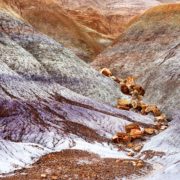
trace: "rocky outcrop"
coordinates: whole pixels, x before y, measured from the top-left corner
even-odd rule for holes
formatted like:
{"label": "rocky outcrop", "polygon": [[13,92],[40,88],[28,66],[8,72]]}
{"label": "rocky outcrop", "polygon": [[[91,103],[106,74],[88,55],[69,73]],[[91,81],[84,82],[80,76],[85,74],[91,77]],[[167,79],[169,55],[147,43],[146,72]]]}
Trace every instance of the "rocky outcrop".
{"label": "rocky outcrop", "polygon": [[134,18],[129,24],[129,26],[125,32],[121,35],[117,43],[113,47],[108,49],[104,52],[98,56],[98,58],[91,64],[98,69],[105,67],[110,67],[114,74],[120,77],[124,77],[132,75],[137,78],[140,84],[144,87],[147,92],[146,100],[150,103],[155,103],[159,106],[165,111],[171,114],[172,110],[176,110],[180,108],[179,104],[179,90],[180,84],[178,76],[179,76],[179,53],[180,33],[179,35],[180,25],[179,21],[180,13],[180,4],[173,4],[171,5],[164,5],[153,8],[149,10],[139,17]]}

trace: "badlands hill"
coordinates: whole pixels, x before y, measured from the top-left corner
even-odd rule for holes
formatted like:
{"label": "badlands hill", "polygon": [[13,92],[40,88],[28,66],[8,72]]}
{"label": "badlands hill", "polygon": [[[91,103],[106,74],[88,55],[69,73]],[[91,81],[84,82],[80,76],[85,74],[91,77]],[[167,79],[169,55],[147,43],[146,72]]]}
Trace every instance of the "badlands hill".
{"label": "badlands hill", "polygon": [[155,6],[159,5],[162,3],[174,2],[172,0],[162,1],[153,0],[149,1],[145,0],[134,0],[136,1],[128,0],[129,1],[121,0],[101,0],[97,1],[93,0],[80,0],[76,1],[68,0],[59,0],[59,4],[66,10],[70,16],[80,23],[106,35],[110,35],[115,38],[120,35],[120,34],[123,30],[124,32],[125,26],[130,19],[136,15],[140,14],[149,8]]}
{"label": "badlands hill", "polygon": [[[81,25],[75,22],[61,8],[55,1],[0,0],[0,7],[0,122],[0,180],[16,180],[63,179],[98,179],[102,180],[127,178],[128,179],[148,179],[179,180],[180,163],[179,156],[180,141],[179,137],[180,123],[180,115],[178,111],[172,111],[171,122],[164,122],[159,126],[155,124],[153,115],[142,115],[136,112],[117,109],[113,107],[117,102],[118,98],[122,99],[127,98],[120,90],[119,85],[110,78],[105,77],[91,67],[78,57],[70,50],[64,47],[58,37],[68,38],[69,44],[76,48],[76,33],[80,33],[80,37],[86,40],[80,29]],[[172,106],[178,102],[178,96],[175,92],[179,67],[178,59],[179,47],[176,43],[178,39],[179,26],[175,19],[179,17],[179,10],[170,5],[168,16],[162,15],[167,21],[171,16],[175,23],[165,28],[165,33],[170,39],[169,51],[161,45],[165,52],[157,62],[161,64],[157,70],[158,75],[153,78],[152,83],[161,81],[157,78],[164,74],[163,67],[168,72],[166,77],[174,86],[168,95],[172,95]],[[119,135],[125,135],[123,141],[116,142],[111,140],[118,131]],[[134,135],[126,134],[128,125],[133,126],[137,127],[133,129]],[[136,39],[129,42],[125,32],[123,43],[131,43],[133,48]],[[151,68],[146,70],[155,76],[153,60],[151,65],[147,65]],[[128,29],[138,22],[137,17],[129,25]],[[103,64],[110,66],[115,75],[119,75],[110,64]],[[146,97],[153,92],[146,88]],[[141,48],[145,42],[138,39]],[[119,53],[119,44],[114,51]],[[157,7],[151,16],[156,15]],[[128,140],[131,135],[135,138]],[[159,38],[158,33],[153,36]],[[129,39],[133,38],[130,32]],[[67,23],[74,22],[71,26]],[[173,49],[170,42],[174,43]],[[169,65],[169,60],[174,63]],[[153,50],[153,54],[159,53]],[[133,74],[137,75],[139,70]],[[157,93],[155,88],[153,94]],[[160,18],[159,23],[164,19]],[[164,63],[164,56],[167,54]],[[172,72],[168,69],[173,68]]]}
{"label": "badlands hill", "polygon": [[148,2],[143,0],[129,1],[95,1],[71,1],[49,0],[36,0],[32,1],[26,0],[1,0],[1,4],[4,3],[7,8],[11,8],[18,14],[26,21],[33,25],[35,29],[51,37],[57,41],[61,42],[65,47],[70,48],[74,52],[81,58],[87,62],[92,61],[93,58],[101,52],[115,40],[125,28],[125,26],[130,19],[134,16],[141,13],[150,7],[160,4],[160,2],[155,0]]}
{"label": "badlands hill", "polygon": [[73,50],[76,54],[87,61],[88,61],[90,57],[97,54],[108,45],[111,43],[112,38],[93,29],[75,21],[72,17],[67,14],[59,4],[57,0],[45,0],[47,1],[39,0],[32,1],[26,0],[1,0],[5,7],[9,9],[10,8],[22,17],[26,21],[33,25],[35,29],[51,37],[57,41],[61,42],[64,46],[69,48]]}
{"label": "badlands hill", "polygon": [[180,4],[171,4],[169,5],[161,5],[151,9],[140,15],[131,20],[127,26],[127,30],[120,36],[113,47],[106,50],[101,54],[97,58],[92,64],[95,68],[99,69],[104,67],[108,67],[112,70],[114,74],[120,77],[124,77],[132,75],[137,78],[139,82],[143,85],[147,91],[146,100],[150,103],[154,102],[159,105],[162,109],[170,114],[174,110],[180,109],[180,98],[179,93],[180,83],[179,79],[180,69],[179,61],[180,35]]}

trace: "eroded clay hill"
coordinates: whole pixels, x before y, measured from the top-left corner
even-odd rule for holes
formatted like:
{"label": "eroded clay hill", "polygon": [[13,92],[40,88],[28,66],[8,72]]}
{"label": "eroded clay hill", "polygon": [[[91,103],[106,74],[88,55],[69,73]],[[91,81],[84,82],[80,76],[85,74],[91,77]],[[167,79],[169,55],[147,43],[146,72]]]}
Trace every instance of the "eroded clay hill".
{"label": "eroded clay hill", "polygon": [[[69,0],[63,1],[65,0],[59,0],[59,4],[67,11],[69,15],[77,21],[97,31],[107,35],[111,35],[114,39],[115,38],[120,35],[120,34],[126,27],[127,22],[134,16],[140,14],[149,8],[160,4],[165,2],[161,1],[157,1],[155,0],[151,1],[137,0],[133,1],[131,0],[127,1],[121,0],[117,1],[117,0],[103,0],[98,1],[92,0],[81,0],[75,1]],[[167,0],[166,3],[173,2],[175,1]]]}
{"label": "eroded clay hill", "polygon": [[72,0],[67,1],[59,0],[59,4],[64,8],[71,17],[80,23],[85,25],[101,33],[112,36],[112,38],[117,38],[124,29],[127,22],[134,16],[142,12],[146,9],[154,5],[154,6],[158,4],[160,3],[156,1],[155,1],[148,3],[142,0],[138,1],[129,1],[128,3],[123,1],[108,1],[110,0],[102,1],[93,1],[95,0],[90,1],[86,0],[82,1],[70,1]]}
{"label": "eroded clay hill", "polygon": [[180,4],[172,4],[170,5],[163,5],[150,9],[140,16],[138,16],[132,20],[129,24],[127,29],[119,38],[116,43],[113,47],[108,49],[97,57],[97,58],[92,64],[95,68],[100,69],[104,67],[108,67],[112,70],[114,74],[120,77],[132,76],[137,77],[138,81],[145,87],[147,95],[146,100],[150,103],[154,102],[159,105],[162,109],[170,114],[174,110],[180,109],[180,102],[179,91],[180,83],[179,79],[180,69],[179,63],[180,33]]}
{"label": "eroded clay hill", "polygon": [[[104,164],[104,158],[128,158],[125,151],[119,152],[117,147],[113,145],[111,139],[114,133],[124,129],[124,126],[133,122],[137,122],[143,126],[153,126],[153,119],[149,117],[144,117],[133,112],[128,112],[119,110],[105,104],[111,104],[116,101],[118,97],[120,98],[124,96],[120,91],[118,86],[111,79],[107,78],[96,71],[60,44],[44,34],[38,32],[31,26],[10,9],[5,8],[0,10],[0,25],[1,29],[0,38],[0,133],[0,174],[11,172],[15,169],[22,168],[27,165],[32,163],[45,154],[66,149],[77,149],[97,154],[99,153],[97,160]],[[125,177],[134,173],[132,162],[127,161],[131,163],[130,168],[130,173],[125,173]],[[105,169],[111,166],[115,160],[112,160]],[[78,156],[71,163],[77,164]],[[70,177],[74,177],[77,175],[73,172]],[[119,176],[119,167],[115,166]],[[142,168],[137,168],[138,173]],[[36,175],[41,175],[39,171]],[[78,175],[82,174],[81,170]],[[118,163],[122,166],[122,162]],[[94,164],[95,167],[99,166]],[[91,155],[96,157],[97,155]],[[103,174],[103,168],[101,170]]]}
{"label": "eroded clay hill", "polygon": [[64,46],[69,48],[75,52],[79,57],[87,62],[92,61],[93,58],[101,52],[115,40],[120,34],[124,30],[127,23],[132,17],[143,12],[144,10],[156,5],[160,4],[160,2],[155,0],[148,2],[143,0],[129,1],[100,1],[71,1],[49,0],[37,0],[33,1],[27,0],[1,0],[1,4],[8,9],[12,8],[14,10],[23,18],[32,25],[33,25],[35,29],[45,34],[62,43]]}
{"label": "eroded clay hill", "polygon": [[[0,18],[0,179],[11,180],[19,179],[26,180],[51,179],[55,180],[60,179],[101,179],[106,180],[126,177],[130,179],[139,179],[143,178],[148,179],[179,179],[180,164],[179,157],[180,140],[179,138],[180,122],[179,124],[180,116],[178,112],[173,114],[171,122],[164,122],[167,124],[162,128],[157,126],[153,114],[143,115],[138,111],[134,112],[132,108],[127,111],[112,107],[118,104],[122,105],[123,99],[127,99],[132,97],[124,95],[121,91],[122,87],[110,77],[106,77],[102,75],[80,59],[71,51],[65,48],[62,44],[39,31],[28,23],[26,16],[33,18],[39,17],[36,7],[41,13],[42,9],[39,6],[39,1],[30,2],[29,10],[26,1],[1,1]],[[168,69],[170,65],[165,63],[170,59],[173,60],[178,54],[178,44],[172,48],[176,54],[170,52],[167,57],[167,61],[161,61],[161,64],[165,64],[164,68]],[[51,3],[56,1],[42,1],[51,8]],[[42,18],[41,20],[46,25],[46,19]],[[144,98],[150,93],[147,89]],[[163,71],[156,71],[163,76]],[[11,176],[8,176],[10,172],[15,173]],[[19,3],[24,6],[19,9]],[[27,16],[32,14],[29,12],[32,11],[33,16]],[[135,93],[134,87],[131,93]],[[128,86],[130,89],[135,86]],[[178,67],[178,61],[175,66]],[[175,68],[173,72],[177,72]],[[140,94],[144,95],[144,91]],[[22,16],[20,10],[22,9]],[[13,171],[18,169],[22,170]]]}
{"label": "eroded clay hill", "polygon": [[88,62],[90,59],[90,57],[93,57],[103,50],[105,47],[111,43],[112,39],[111,37],[104,34],[82,24],[74,19],[69,15],[63,9],[56,0],[48,0],[44,1],[40,0],[31,1],[27,0],[19,0],[15,1],[7,0],[1,0],[1,4],[8,9],[12,9],[18,14],[25,20],[31,24],[37,30],[49,36],[62,43],[66,47],[71,49],[79,56]]}

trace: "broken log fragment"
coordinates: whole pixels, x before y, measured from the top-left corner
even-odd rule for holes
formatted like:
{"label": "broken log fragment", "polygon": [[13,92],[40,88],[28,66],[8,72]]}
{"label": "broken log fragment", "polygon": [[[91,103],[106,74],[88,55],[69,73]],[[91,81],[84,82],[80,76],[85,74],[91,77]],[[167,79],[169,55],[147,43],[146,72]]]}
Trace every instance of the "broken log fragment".
{"label": "broken log fragment", "polygon": [[112,72],[107,68],[103,68],[100,72],[102,74],[108,77],[112,76]]}
{"label": "broken log fragment", "polygon": [[132,106],[131,107],[131,103],[130,100],[126,99],[119,99],[117,104],[117,108],[120,109],[126,110],[130,110]]}
{"label": "broken log fragment", "polygon": [[131,123],[131,124],[125,126],[125,129],[126,133],[130,133],[132,129],[135,129],[140,130],[141,129],[139,125],[135,123]]}
{"label": "broken log fragment", "polygon": [[156,105],[148,105],[146,109],[145,110],[146,113],[152,113],[156,118],[156,116],[160,116],[161,115],[161,111],[159,109]]}
{"label": "broken log fragment", "polygon": [[121,82],[120,88],[122,93],[126,95],[131,95],[130,91],[127,85],[122,83]]}

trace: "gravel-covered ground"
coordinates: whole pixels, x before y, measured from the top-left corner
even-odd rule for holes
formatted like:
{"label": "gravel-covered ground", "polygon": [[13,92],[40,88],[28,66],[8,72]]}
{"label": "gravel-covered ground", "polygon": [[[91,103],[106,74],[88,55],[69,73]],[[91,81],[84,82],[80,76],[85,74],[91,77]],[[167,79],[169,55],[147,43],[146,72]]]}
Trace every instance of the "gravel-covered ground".
{"label": "gravel-covered ground", "polygon": [[0,180],[34,180],[45,179],[54,180],[58,179],[59,180],[76,179],[80,180],[84,180],[89,179],[87,180],[95,179],[102,180],[100,179],[107,180],[118,179],[122,179],[122,177],[128,177],[138,175],[138,176],[142,175],[150,170],[151,170],[151,166],[145,163],[143,167],[138,167],[134,165],[137,160],[124,160],[105,158],[104,159],[94,154],[91,154],[87,152],[78,150],[63,150],[63,151],[43,156],[39,161],[34,164],[29,168],[16,171],[14,175],[4,178],[0,178]]}

